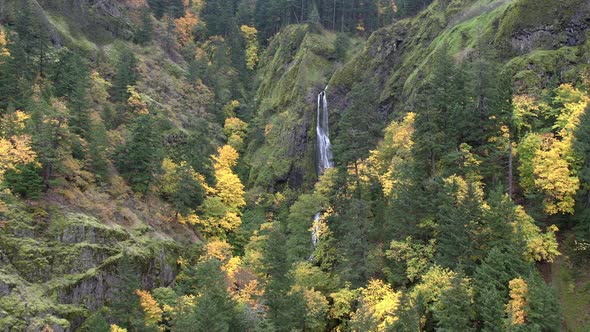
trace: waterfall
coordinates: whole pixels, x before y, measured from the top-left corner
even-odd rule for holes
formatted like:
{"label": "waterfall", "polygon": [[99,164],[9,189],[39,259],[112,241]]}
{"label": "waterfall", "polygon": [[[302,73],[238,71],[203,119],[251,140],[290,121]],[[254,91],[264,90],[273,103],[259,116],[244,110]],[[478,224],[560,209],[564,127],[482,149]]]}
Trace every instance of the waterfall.
{"label": "waterfall", "polygon": [[[316,127],[318,151],[318,158],[317,165],[318,175],[323,174],[326,169],[334,167],[333,158],[329,133],[328,107],[327,98],[327,85],[324,90],[320,92],[317,98],[317,120]],[[312,243],[314,248],[316,248],[319,242],[321,223],[321,211],[314,215],[312,230]],[[309,260],[313,260],[313,252],[309,259]]]}
{"label": "waterfall", "polygon": [[333,167],[331,144],[329,136],[328,107],[326,90],[327,92],[327,87],[322,91],[321,91],[317,98],[317,120],[316,127],[318,150],[318,161],[317,166],[319,175],[323,174],[325,169]]}

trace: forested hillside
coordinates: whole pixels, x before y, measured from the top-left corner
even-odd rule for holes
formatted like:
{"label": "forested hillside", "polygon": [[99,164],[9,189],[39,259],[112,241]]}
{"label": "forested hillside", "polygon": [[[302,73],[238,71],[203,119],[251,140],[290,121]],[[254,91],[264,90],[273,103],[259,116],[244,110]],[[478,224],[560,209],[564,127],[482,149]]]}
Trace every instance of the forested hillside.
{"label": "forested hillside", "polygon": [[590,323],[590,2],[581,0],[0,0],[0,331],[588,331]]}

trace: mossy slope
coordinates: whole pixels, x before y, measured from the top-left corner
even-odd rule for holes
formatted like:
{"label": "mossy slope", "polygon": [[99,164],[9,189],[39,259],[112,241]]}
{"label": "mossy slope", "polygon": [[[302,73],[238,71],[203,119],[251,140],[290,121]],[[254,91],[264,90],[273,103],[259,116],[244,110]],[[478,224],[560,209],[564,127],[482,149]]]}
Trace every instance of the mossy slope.
{"label": "mossy slope", "polygon": [[[72,330],[91,313],[117,299],[116,289],[120,286],[120,271],[124,268],[137,275],[142,287],[148,289],[171,284],[176,274],[176,263],[182,244],[164,236],[150,227],[131,228],[107,224],[87,214],[70,212],[64,207],[55,206],[50,208],[29,207],[15,202],[6,212],[0,215],[3,225],[0,229],[0,322],[0,330],[40,330],[45,324],[57,331]],[[129,257],[133,264],[123,266],[123,256]]]}

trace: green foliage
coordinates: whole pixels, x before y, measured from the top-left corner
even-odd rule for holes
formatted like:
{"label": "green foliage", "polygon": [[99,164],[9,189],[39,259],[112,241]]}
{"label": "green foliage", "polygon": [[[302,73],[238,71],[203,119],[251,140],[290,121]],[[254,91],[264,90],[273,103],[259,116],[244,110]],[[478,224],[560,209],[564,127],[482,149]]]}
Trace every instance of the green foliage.
{"label": "green foliage", "polygon": [[433,239],[426,244],[413,240],[412,237],[408,237],[403,241],[392,241],[389,249],[386,253],[387,257],[396,261],[405,263],[406,267],[406,271],[405,276],[409,281],[413,282],[419,279],[430,267],[434,263],[435,247],[436,241]]}
{"label": "green foliage", "polygon": [[134,85],[138,79],[137,66],[138,61],[134,53],[129,49],[123,49],[121,53],[120,58],[116,67],[115,75],[112,82],[111,95],[112,99],[117,102],[126,102],[129,97],[128,87]]}
{"label": "green foliage", "polygon": [[102,312],[97,312],[88,318],[81,327],[79,331],[88,332],[94,332],[92,331],[101,332],[110,332],[110,325],[104,316]]}
{"label": "green foliage", "polygon": [[346,59],[347,52],[350,47],[350,40],[345,34],[341,33],[338,33],[334,42],[335,54],[336,58],[338,61],[342,61]]}
{"label": "green foliage", "polygon": [[144,194],[148,192],[156,176],[160,172],[162,157],[163,159],[161,138],[159,134],[158,123],[154,116],[149,114],[143,114],[136,117],[131,129],[130,136],[125,144],[118,153],[116,161],[118,169],[130,184],[134,191]]}
{"label": "green foliage", "polygon": [[4,175],[4,185],[14,194],[16,194],[24,198],[35,199],[39,198],[39,196],[44,188],[43,179],[41,176],[41,167],[35,163],[30,163],[23,165],[17,165],[16,169],[7,171]]}
{"label": "green foliage", "polygon": [[438,224],[437,251],[437,262],[444,267],[449,267],[453,268],[460,267],[467,271],[472,271],[474,264],[474,259],[481,254],[477,248],[478,240],[476,237],[477,231],[482,217],[483,193],[478,183],[469,183],[458,177],[452,177],[445,180],[445,185],[441,194],[445,196],[439,200],[440,207],[436,217]]}
{"label": "green foliage", "polygon": [[178,288],[182,293],[189,294],[199,294],[196,299],[194,305],[189,305],[180,312],[176,314],[171,331],[185,331],[189,330],[210,331],[232,331],[240,328],[236,321],[237,316],[235,303],[229,297],[223,274],[220,268],[220,262],[214,259],[211,259],[197,263],[195,267],[185,266],[178,283]]}
{"label": "green foliage", "polygon": [[474,311],[472,306],[473,300],[473,296],[471,286],[468,280],[463,278],[458,274],[452,281],[450,288],[445,290],[440,297],[438,305],[433,315],[438,322],[438,327],[444,331],[473,331],[473,325]]}
{"label": "green foliage", "polygon": [[117,282],[114,287],[117,297],[111,304],[111,315],[119,325],[131,328],[140,328],[143,324],[139,310],[139,300],[135,293],[136,289],[141,289],[141,281],[136,271],[137,268],[132,257],[125,253],[123,253],[117,272],[118,278]]}
{"label": "green foliage", "polygon": [[337,161],[341,164],[345,166],[367,157],[371,148],[375,147],[377,138],[382,128],[380,119],[376,109],[376,103],[375,92],[377,88],[375,84],[363,85],[358,85],[353,86],[350,97],[352,102],[351,106],[344,110],[338,125],[338,133],[334,140],[334,151]]}
{"label": "green foliage", "polygon": [[154,25],[152,21],[151,11],[150,13],[149,7],[146,7],[141,10],[140,25],[135,32],[134,41],[139,44],[143,45],[148,44],[152,41],[154,32]]}

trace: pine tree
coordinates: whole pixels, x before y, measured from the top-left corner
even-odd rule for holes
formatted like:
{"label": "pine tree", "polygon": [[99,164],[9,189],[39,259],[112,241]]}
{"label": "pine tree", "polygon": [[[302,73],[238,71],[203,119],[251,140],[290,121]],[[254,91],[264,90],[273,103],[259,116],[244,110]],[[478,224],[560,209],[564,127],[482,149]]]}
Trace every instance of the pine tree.
{"label": "pine tree", "polygon": [[179,167],[177,176],[178,180],[176,187],[170,198],[174,206],[177,213],[183,216],[186,216],[204,202],[204,189],[196,177],[194,171],[189,165],[184,164]]}
{"label": "pine tree", "polygon": [[444,331],[473,331],[472,323],[474,312],[472,305],[472,291],[470,286],[460,274],[457,274],[452,281],[451,287],[447,289],[441,294],[437,308],[434,314],[435,319],[438,321],[438,327]]}
{"label": "pine tree", "polygon": [[[578,174],[580,181],[580,189],[578,192],[578,207],[576,211],[578,218],[581,222],[588,219],[586,217],[590,215],[590,105],[580,117],[580,122],[574,134],[573,145],[573,149],[575,153],[583,162]],[[585,232],[586,238],[590,238],[590,223],[586,222],[580,224],[579,228]]]}
{"label": "pine tree", "polygon": [[442,198],[439,202],[440,208],[436,216],[438,224],[439,234],[437,238],[437,261],[443,266],[452,268],[459,266],[470,272],[474,265],[473,257],[477,257],[479,253],[477,248],[479,244],[475,236],[481,223],[483,200],[483,193],[477,183],[469,183],[458,177],[452,177],[444,181],[445,185]]}
{"label": "pine tree", "polygon": [[235,304],[228,295],[227,288],[224,275],[220,268],[221,263],[215,259],[209,259],[198,263],[194,267],[186,266],[178,285],[179,289],[182,293],[186,293],[194,295],[198,295],[195,300],[195,305],[177,315],[172,327],[171,331],[230,331],[241,330],[240,326],[236,324],[235,318],[237,314]]}
{"label": "pine tree", "polygon": [[141,10],[140,25],[138,29],[136,30],[134,39],[136,43],[143,45],[149,44],[153,40],[154,28],[152,20],[152,16],[149,7],[146,7]]}
{"label": "pine tree", "polygon": [[116,159],[117,167],[123,176],[130,184],[134,191],[144,194],[148,192],[155,178],[156,174],[160,172],[161,163],[163,158],[161,138],[158,123],[153,115],[149,114],[143,114],[136,117],[132,126],[130,136],[126,143],[119,152]]}
{"label": "pine tree", "polygon": [[137,66],[137,59],[132,51],[128,49],[124,49],[121,53],[121,56],[117,65],[114,79],[111,90],[112,99],[116,102],[126,102],[129,97],[128,86],[131,86],[135,84],[138,77],[136,66]]}
{"label": "pine tree", "polygon": [[432,61],[432,73],[416,97],[417,116],[415,122],[414,142],[416,147],[415,155],[417,171],[423,172],[425,176],[436,177],[440,172],[439,163],[443,157],[453,151],[459,150],[459,143],[466,142],[463,138],[471,131],[473,123],[473,116],[466,112],[465,105],[464,77],[462,72],[455,64],[446,45],[434,53]]}
{"label": "pine tree", "polygon": [[90,118],[88,109],[87,109],[89,102],[87,98],[87,92],[90,85],[88,66],[83,58],[76,53],[65,49],[60,55],[58,62],[53,70],[54,74],[53,77],[55,93],[57,97],[63,97],[68,101],[69,111],[69,125],[73,132],[85,137],[90,128]]}
{"label": "pine tree", "polygon": [[111,311],[111,315],[114,319],[116,323],[126,327],[130,329],[143,327],[143,321],[141,317],[139,302],[139,298],[136,296],[135,291],[142,288],[139,275],[134,264],[134,258],[130,256],[125,252],[121,258],[117,267],[117,280],[113,290],[113,294],[117,294],[110,305]]}
{"label": "pine tree", "polygon": [[107,139],[107,131],[101,118],[91,120],[88,142],[88,166],[91,172],[93,172],[96,176],[98,183],[102,184],[107,183],[110,175],[109,164],[109,156],[107,153],[107,148],[108,144]]}
{"label": "pine tree", "polygon": [[41,176],[41,169],[37,163],[30,163],[26,164],[17,165],[14,170],[9,170],[4,173],[4,184],[12,193],[28,199],[37,199],[41,193],[44,187],[43,184],[43,179]]}
{"label": "pine tree", "polygon": [[372,221],[369,217],[369,210],[368,203],[362,200],[352,198],[339,202],[338,206],[345,207],[335,211],[339,215],[333,222],[334,235],[338,243],[338,250],[341,254],[341,259],[337,267],[338,270],[343,279],[350,282],[355,287],[359,287],[365,285],[371,273],[370,266],[368,260],[370,248],[369,237],[372,230]]}
{"label": "pine tree", "polygon": [[520,251],[514,244],[510,246],[499,246],[490,250],[487,256],[477,268],[473,278],[474,282],[475,304],[476,313],[482,327],[483,331],[503,331],[504,315],[505,317],[504,306],[508,301],[508,282],[516,277],[529,274],[530,267],[524,260]]}

